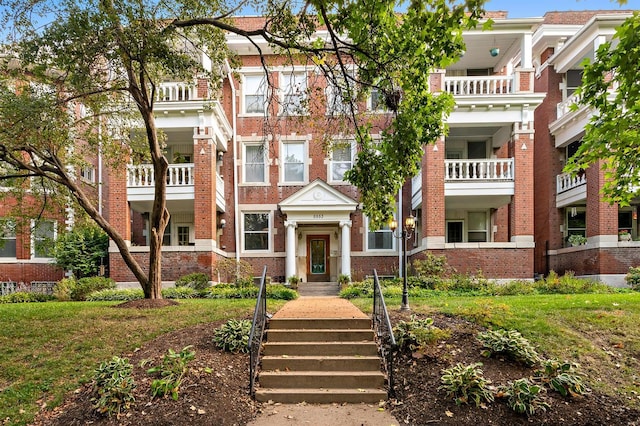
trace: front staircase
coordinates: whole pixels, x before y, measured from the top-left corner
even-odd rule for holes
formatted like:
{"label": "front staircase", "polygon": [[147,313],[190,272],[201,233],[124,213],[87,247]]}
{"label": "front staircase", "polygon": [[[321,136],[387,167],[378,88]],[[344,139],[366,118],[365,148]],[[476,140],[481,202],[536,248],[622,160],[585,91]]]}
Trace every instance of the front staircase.
{"label": "front staircase", "polygon": [[314,403],[376,403],[387,398],[385,387],[385,375],[380,371],[381,364],[369,318],[274,318],[270,320],[261,363],[262,367],[258,377],[259,387],[256,391],[256,400],[264,402],[297,403],[301,402]]}

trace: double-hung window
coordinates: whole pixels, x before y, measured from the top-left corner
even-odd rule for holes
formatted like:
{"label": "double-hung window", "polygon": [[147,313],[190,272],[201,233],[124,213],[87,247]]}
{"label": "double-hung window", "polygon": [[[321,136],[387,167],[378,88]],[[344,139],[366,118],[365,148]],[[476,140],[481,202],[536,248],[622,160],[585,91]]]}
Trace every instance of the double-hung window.
{"label": "double-hung window", "polygon": [[369,222],[367,219],[367,250],[371,251],[378,250],[394,250],[394,237],[393,232],[388,225],[384,225],[381,229],[375,230],[369,229]]}
{"label": "double-hung window", "polygon": [[14,220],[8,219],[0,219],[0,258],[16,258],[16,224]]}
{"label": "double-hung window", "polygon": [[353,145],[349,142],[345,142],[343,143],[338,143],[333,147],[331,155],[331,170],[330,174],[332,182],[345,182],[344,176],[345,172],[349,170],[353,167]]}
{"label": "double-hung window", "polygon": [[306,181],[305,170],[305,160],[306,156],[305,149],[305,141],[287,141],[282,143],[281,147],[282,175],[282,182],[287,183],[303,183]]}
{"label": "double-hung window", "polygon": [[251,213],[243,213],[243,233],[244,251],[266,251],[270,250],[270,214],[267,212],[253,212]]}
{"label": "double-hung window", "polygon": [[248,183],[264,183],[266,180],[266,161],[265,148],[264,144],[243,144],[244,151],[243,156],[244,160],[243,175],[243,182]]}
{"label": "double-hung window", "polygon": [[56,234],[56,226],[55,222],[48,220],[41,220],[34,223],[31,234],[32,244],[32,257],[37,258],[49,258],[53,257],[53,246]]}
{"label": "double-hung window", "polygon": [[355,104],[356,99],[355,86],[354,80],[349,78],[345,79],[344,76],[336,76],[335,81],[329,82],[327,89],[327,104],[326,113],[334,115],[349,114],[352,103]]}
{"label": "double-hung window", "polygon": [[280,78],[280,87],[282,95],[282,106],[281,111],[283,115],[301,115],[306,113],[307,85],[307,76],[306,72],[293,72],[291,73],[281,73]]}
{"label": "double-hung window", "polygon": [[244,114],[263,114],[266,112],[267,104],[267,81],[264,74],[253,74],[251,75],[245,75],[243,82],[243,96]]}
{"label": "double-hung window", "polygon": [[488,242],[488,234],[487,217],[486,212],[468,212],[468,225],[467,238],[468,242]]}

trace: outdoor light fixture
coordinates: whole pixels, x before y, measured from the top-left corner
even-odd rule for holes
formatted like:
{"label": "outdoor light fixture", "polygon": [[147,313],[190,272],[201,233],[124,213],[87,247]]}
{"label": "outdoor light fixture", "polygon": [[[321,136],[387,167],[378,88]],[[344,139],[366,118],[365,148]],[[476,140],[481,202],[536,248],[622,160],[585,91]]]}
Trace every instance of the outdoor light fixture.
{"label": "outdoor light fixture", "polygon": [[501,50],[497,47],[494,47],[490,49],[489,52],[492,57],[495,57],[499,55],[500,51]]}
{"label": "outdoor light fixture", "polygon": [[402,311],[410,311],[408,296],[407,267],[407,242],[413,235],[415,228],[415,217],[409,215],[405,220],[404,225],[399,235],[395,232],[398,228],[398,223],[394,218],[389,222],[389,226],[395,238],[401,239],[403,244],[402,268],[403,274],[403,288],[401,308]]}

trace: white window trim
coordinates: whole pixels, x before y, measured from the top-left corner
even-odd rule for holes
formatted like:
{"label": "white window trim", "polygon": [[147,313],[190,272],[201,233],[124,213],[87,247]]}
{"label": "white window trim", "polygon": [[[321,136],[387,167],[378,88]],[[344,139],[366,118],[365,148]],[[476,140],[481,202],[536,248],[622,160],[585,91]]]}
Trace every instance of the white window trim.
{"label": "white window trim", "polygon": [[[312,161],[309,155],[309,147],[310,135],[306,137],[300,136],[281,137],[279,143],[279,154],[280,152],[278,163],[279,167],[279,186],[294,186],[305,185],[309,183],[309,168],[312,163]],[[284,176],[285,170],[284,165],[284,145],[289,144],[290,143],[302,143],[304,148],[303,157],[303,171],[304,175],[302,181],[294,181],[290,182],[284,180]]]}
{"label": "white window trim", "polygon": [[[30,229],[31,227],[30,238],[30,255],[31,259],[52,259],[52,257],[36,257],[35,250],[35,229],[36,221],[31,219]],[[54,220],[50,219],[44,219],[44,221],[51,222],[53,223],[53,240],[55,241],[57,238],[57,234],[58,222]]]}
{"label": "white window trim", "polygon": [[175,240],[176,244],[174,245],[180,246],[179,241],[179,235],[178,228],[181,227],[187,227],[189,231],[189,238],[187,244],[187,246],[195,243],[195,228],[193,223],[180,222],[175,224]]}
{"label": "white window trim", "polygon": [[[239,116],[244,117],[263,117],[269,115],[269,108],[270,90],[267,77],[264,72],[264,70],[256,71],[248,71],[248,70],[242,73],[241,81],[240,112]],[[247,89],[246,78],[250,76],[251,77],[260,76],[264,78],[265,90],[264,94],[266,98],[265,107],[265,111],[255,113],[246,111],[247,103],[246,105],[245,96],[249,93],[245,93],[246,87]]]}
{"label": "white window trim", "polygon": [[[389,229],[388,231],[386,230],[369,231],[369,219],[365,215],[365,226],[364,239],[365,237],[364,245],[366,252],[375,253],[394,253],[398,251],[398,246],[396,241],[397,239],[393,232]],[[387,232],[391,234],[392,242],[392,247],[389,249],[381,249],[369,248],[369,232],[377,233],[375,232]]]}
{"label": "white window trim", "polygon": [[[469,232],[485,232],[485,242],[492,242],[492,236],[490,232],[490,225],[489,221],[490,217],[490,212],[483,210],[472,210],[467,212],[466,224],[462,226],[467,228],[464,235],[465,242],[469,242]],[[485,217],[485,229],[478,229],[474,230],[469,228],[471,222],[468,216],[472,213],[484,213]],[[475,243],[480,243],[478,242],[472,242]]]}
{"label": "white window trim", "polygon": [[[269,165],[270,163],[268,158],[267,151],[268,151],[266,142],[260,141],[241,141],[242,149],[241,174],[242,180],[241,186],[264,186],[269,185]],[[246,146],[263,146],[264,162],[264,174],[262,182],[247,182],[246,179],[246,168],[245,168],[247,156],[246,151]]]}
{"label": "white window trim", "polygon": [[[448,244],[458,244],[466,242],[466,230],[467,226],[466,221],[465,219],[446,219],[445,222],[445,242]],[[449,223],[461,223],[462,225],[462,241],[460,242],[451,242],[449,241],[448,226]]]}
{"label": "white window trim", "polygon": [[[336,97],[341,96],[341,94],[337,87],[331,81],[327,81],[327,85],[325,89],[325,95],[326,103],[325,114],[329,116],[338,116],[348,114],[351,112],[350,109],[349,104],[341,104],[339,109],[334,108],[336,99]],[[353,91],[355,108],[357,113],[357,88],[354,80],[347,83],[350,85]],[[353,78],[353,71],[348,72]]]}
{"label": "white window trim", "polygon": [[[249,255],[250,254],[273,253],[273,215],[271,211],[248,210],[250,211],[241,211],[241,249],[242,253]],[[267,236],[268,248],[265,250],[247,250],[245,246],[245,214],[267,214],[269,223],[268,226]]]}
{"label": "white window trim", "polygon": [[[350,185],[350,182],[343,179],[339,180],[333,180],[333,167],[334,163],[333,156],[333,150],[329,156],[327,171],[328,182],[332,184],[341,185]],[[355,162],[356,150],[356,146],[355,142],[351,139],[345,139],[336,141],[340,144],[345,144],[349,143],[351,148],[351,168],[353,168]]]}
{"label": "white window trim", "polygon": [[366,106],[368,112],[373,113],[381,114],[388,113],[388,109],[384,106],[384,102],[381,98],[381,94],[380,90],[376,88],[375,90],[379,93],[379,95],[378,108],[373,109],[372,91],[374,90],[372,89],[367,97]]}

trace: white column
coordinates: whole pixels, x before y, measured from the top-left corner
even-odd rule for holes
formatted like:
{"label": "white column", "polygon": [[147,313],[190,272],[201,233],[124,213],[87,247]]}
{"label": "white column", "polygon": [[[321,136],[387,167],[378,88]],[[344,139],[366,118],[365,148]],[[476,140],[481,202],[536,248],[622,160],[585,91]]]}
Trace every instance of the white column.
{"label": "white column", "polygon": [[285,221],[284,224],[286,228],[286,244],[285,248],[286,252],[286,256],[285,271],[287,279],[292,276],[296,276],[296,229],[297,223],[294,221]]}
{"label": "white column", "polygon": [[351,243],[350,238],[350,229],[352,225],[352,221],[341,221],[339,225],[340,225],[342,234],[341,243],[341,250],[342,254],[341,259],[341,273],[347,275],[351,275],[350,248]]}
{"label": "white column", "polygon": [[521,43],[521,68],[527,69],[532,68],[532,33],[524,33]]}

